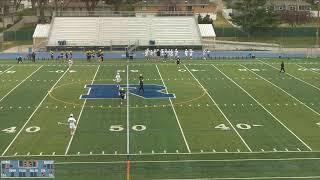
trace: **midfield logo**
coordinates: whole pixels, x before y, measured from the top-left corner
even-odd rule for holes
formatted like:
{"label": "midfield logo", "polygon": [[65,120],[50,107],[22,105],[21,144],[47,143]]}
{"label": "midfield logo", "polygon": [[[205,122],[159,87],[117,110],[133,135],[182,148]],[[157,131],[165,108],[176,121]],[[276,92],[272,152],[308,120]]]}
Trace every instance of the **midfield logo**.
{"label": "midfield logo", "polygon": [[[126,85],[121,85],[125,90],[129,91],[130,94],[133,95],[143,98],[148,99],[160,99],[167,98],[165,99],[171,98],[175,98],[175,94],[167,93],[166,92],[166,88],[162,85],[151,84],[148,84],[144,85],[144,94],[141,90],[141,92],[137,91],[139,90],[139,85],[129,85],[129,90],[128,90]],[[86,100],[95,99],[120,99],[119,94],[119,90],[117,86],[112,84],[95,84],[91,85],[86,85],[86,88],[90,88],[88,94],[84,95],[81,95],[80,99],[88,99]]]}

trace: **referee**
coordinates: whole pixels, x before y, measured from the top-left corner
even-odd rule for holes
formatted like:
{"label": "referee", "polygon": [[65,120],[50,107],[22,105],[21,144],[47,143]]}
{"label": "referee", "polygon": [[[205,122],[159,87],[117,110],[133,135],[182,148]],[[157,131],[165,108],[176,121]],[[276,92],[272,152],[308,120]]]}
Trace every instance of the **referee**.
{"label": "referee", "polygon": [[138,92],[140,95],[141,89],[143,94],[144,92],[144,85],[143,78],[140,78],[139,83],[139,88]]}
{"label": "referee", "polygon": [[280,73],[283,73],[281,72],[285,73],[284,62],[282,62],[281,65]]}

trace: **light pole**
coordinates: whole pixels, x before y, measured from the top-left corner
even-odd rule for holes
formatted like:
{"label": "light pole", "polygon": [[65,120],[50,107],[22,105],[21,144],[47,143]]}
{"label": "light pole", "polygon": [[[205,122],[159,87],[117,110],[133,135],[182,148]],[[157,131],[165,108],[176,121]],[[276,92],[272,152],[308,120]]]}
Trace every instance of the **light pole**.
{"label": "light pole", "polygon": [[64,3],[64,0],[60,0],[60,16],[62,16],[63,7]]}
{"label": "light pole", "polygon": [[320,0],[315,0],[314,3],[317,4],[317,12],[318,10],[317,17],[317,25],[316,40],[316,47],[319,47],[319,35],[320,21],[320,16],[319,18],[320,14],[319,10],[320,10],[319,8],[320,4]]}

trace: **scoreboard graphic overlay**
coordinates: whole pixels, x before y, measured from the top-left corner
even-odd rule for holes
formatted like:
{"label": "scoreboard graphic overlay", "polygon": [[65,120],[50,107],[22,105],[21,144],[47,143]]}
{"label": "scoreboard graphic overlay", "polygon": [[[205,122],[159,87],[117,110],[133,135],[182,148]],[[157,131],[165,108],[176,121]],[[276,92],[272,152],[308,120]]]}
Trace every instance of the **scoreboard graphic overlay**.
{"label": "scoreboard graphic overlay", "polygon": [[1,178],[32,178],[36,177],[47,178],[54,178],[54,161],[42,160],[8,160],[6,161],[1,161]]}

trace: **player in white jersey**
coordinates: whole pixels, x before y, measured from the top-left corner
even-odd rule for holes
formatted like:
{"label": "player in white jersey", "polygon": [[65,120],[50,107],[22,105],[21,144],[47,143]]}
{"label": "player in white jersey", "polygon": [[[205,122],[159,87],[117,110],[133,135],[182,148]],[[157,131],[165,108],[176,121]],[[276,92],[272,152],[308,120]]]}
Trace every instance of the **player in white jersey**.
{"label": "player in white jersey", "polygon": [[195,52],[191,49],[189,49],[189,59],[192,59],[193,57],[193,52]]}
{"label": "player in white jersey", "polygon": [[120,88],[121,77],[119,72],[118,71],[115,77],[115,80],[114,80],[116,83],[118,88]]}
{"label": "player in white jersey", "polygon": [[69,68],[71,68],[72,64],[73,66],[73,61],[71,57],[68,61]]}
{"label": "player in white jersey", "polygon": [[145,51],[145,57],[148,61],[149,59],[149,54],[150,52],[148,47]]}
{"label": "player in white jersey", "polygon": [[152,50],[150,50],[149,53],[150,58],[152,59],[154,55],[154,51]]}
{"label": "player in white jersey", "polygon": [[174,55],[174,53],[173,49],[170,49],[169,53],[170,59],[173,59]]}
{"label": "player in white jersey", "polygon": [[160,55],[162,59],[164,58],[165,54],[164,49],[161,49],[160,51]]}
{"label": "player in white jersey", "polygon": [[179,56],[179,52],[176,48],[174,54],[175,58],[178,58]]}
{"label": "player in white jersey", "polygon": [[73,136],[75,132],[76,128],[76,124],[77,124],[76,120],[73,116],[73,114],[70,114],[70,116],[67,121],[69,125],[70,131],[70,135]]}
{"label": "player in white jersey", "polygon": [[186,60],[188,57],[188,53],[189,53],[188,49],[185,49],[185,54]]}
{"label": "player in white jersey", "polygon": [[206,60],[206,58],[207,54],[206,56],[207,52],[206,49],[204,49],[202,55],[204,60]]}

